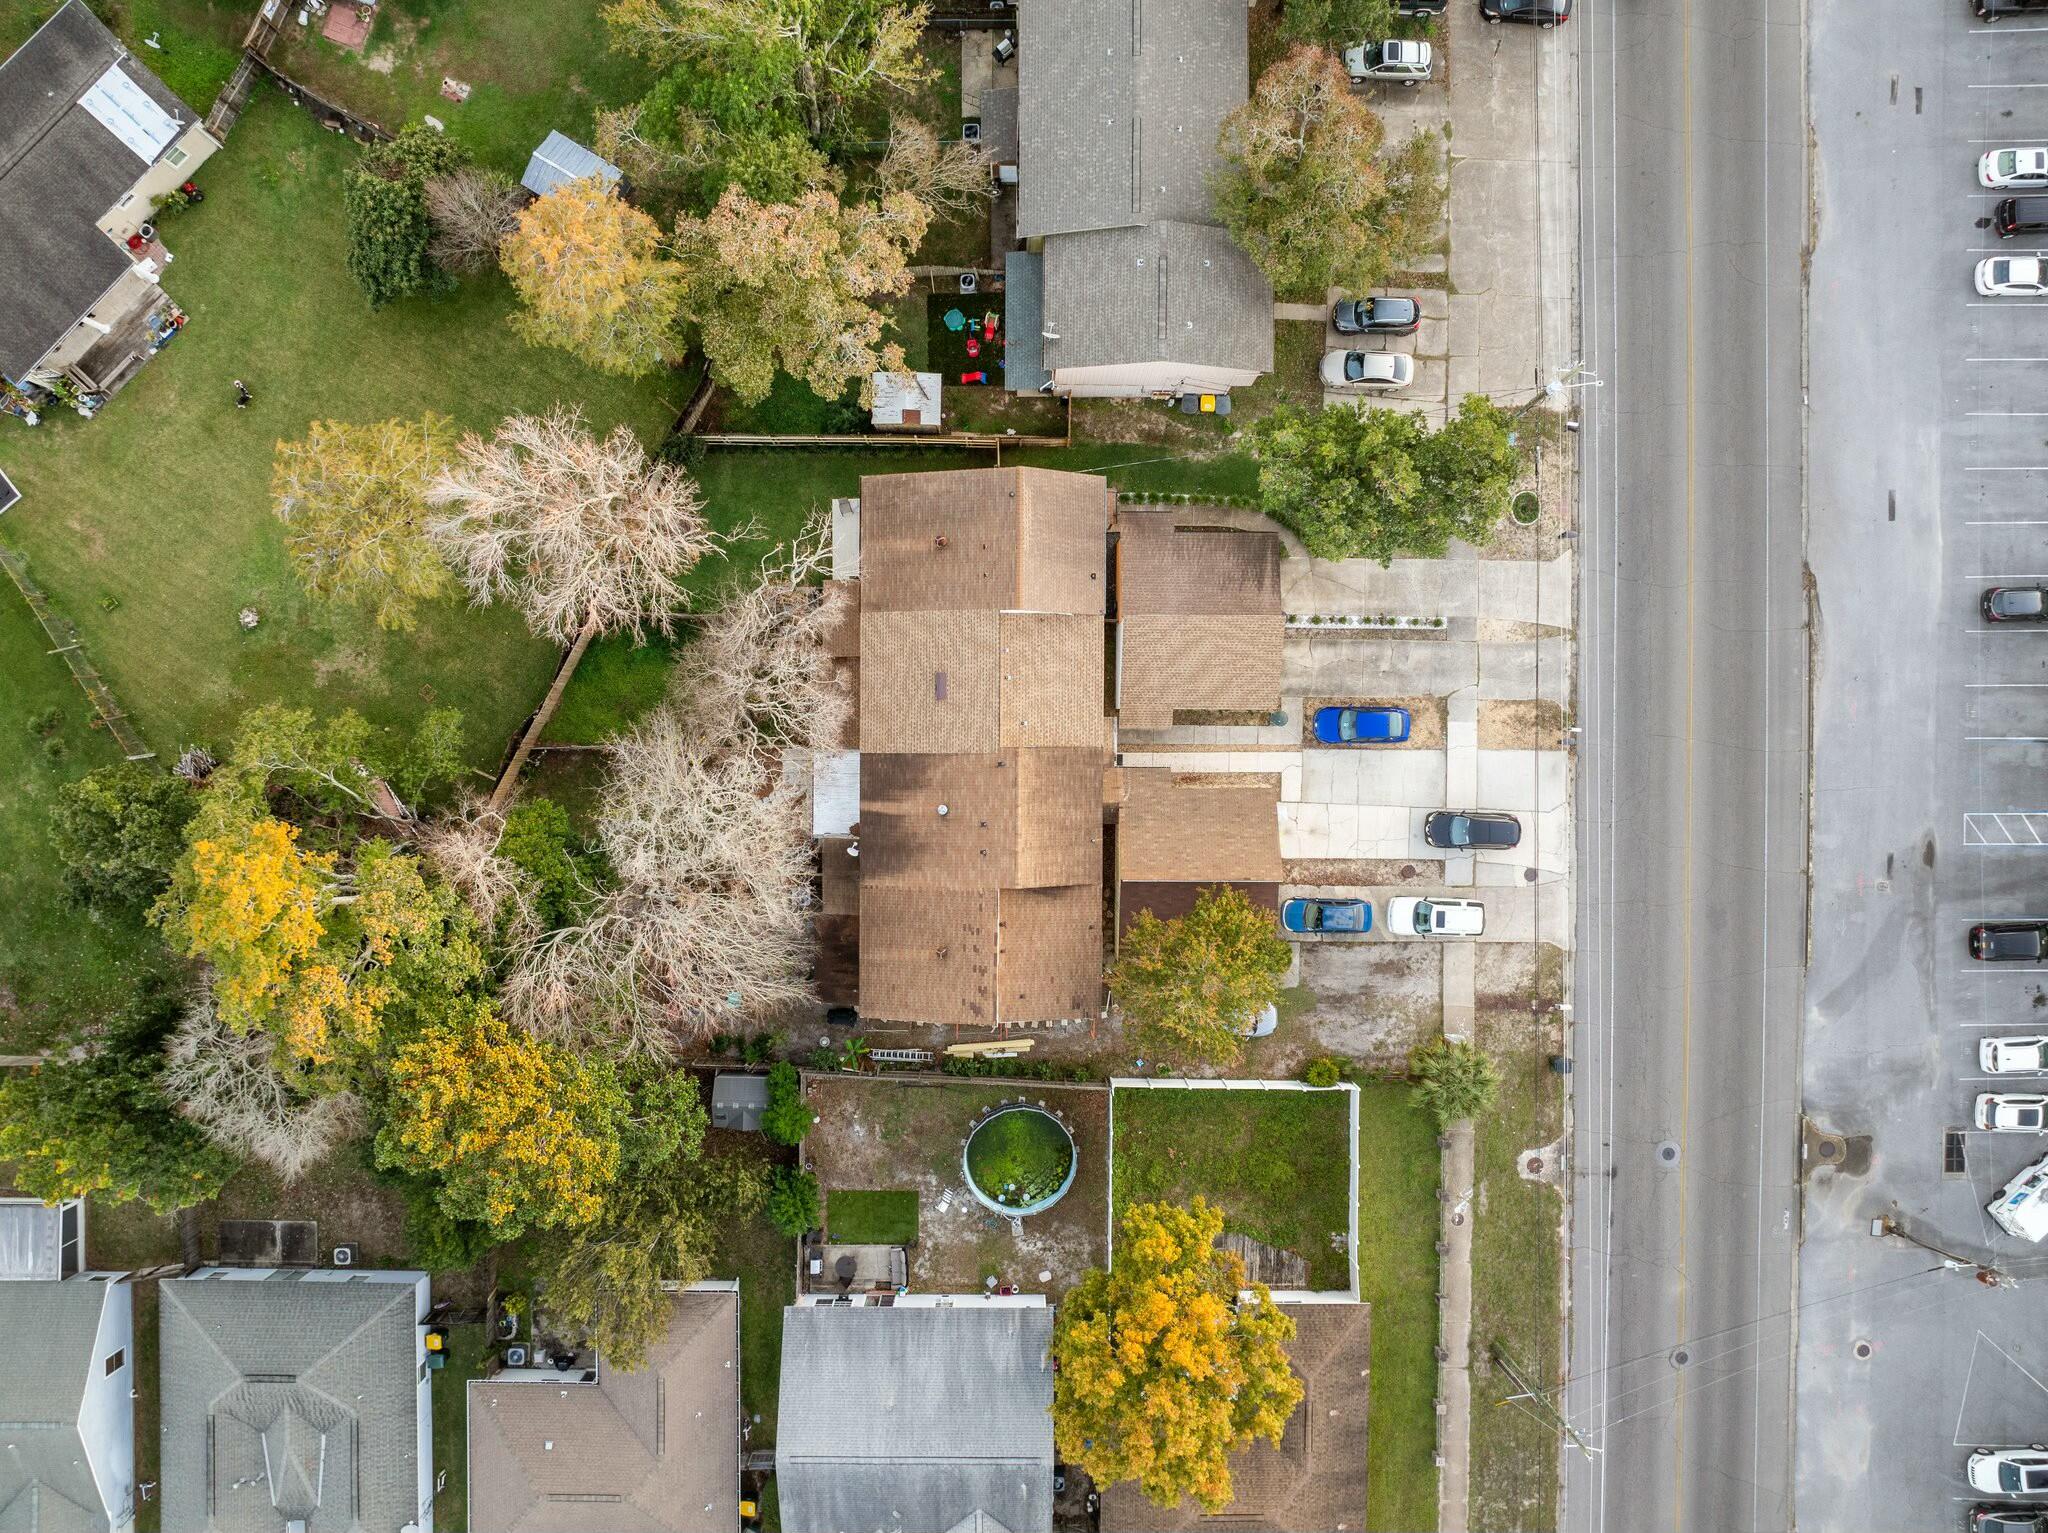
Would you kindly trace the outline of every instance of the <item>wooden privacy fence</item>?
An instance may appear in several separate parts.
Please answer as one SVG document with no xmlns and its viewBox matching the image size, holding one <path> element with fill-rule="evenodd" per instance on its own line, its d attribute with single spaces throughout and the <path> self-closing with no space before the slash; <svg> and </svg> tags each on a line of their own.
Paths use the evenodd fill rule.
<svg viewBox="0 0 2048 1533">
<path fill-rule="evenodd" d="M 912 446 L 1001 451 L 1004 446 L 1065 448 L 1072 444 L 1066 436 L 989 433 L 880 433 L 799 435 L 744 433 L 704 433 L 696 438 L 708 447 L 785 447 L 814 446 L 897 447 Z"/>
<path fill-rule="evenodd" d="M 25 562 L 17 552 L 0 546 L 0 560 L 54 647 L 47 653 L 62 656 L 73 677 L 95 709 L 99 723 L 109 731 L 129 761 L 154 759 L 157 754 L 146 746 L 108 686 L 87 657 L 75 626 L 53 608 L 28 573 Z"/>
</svg>

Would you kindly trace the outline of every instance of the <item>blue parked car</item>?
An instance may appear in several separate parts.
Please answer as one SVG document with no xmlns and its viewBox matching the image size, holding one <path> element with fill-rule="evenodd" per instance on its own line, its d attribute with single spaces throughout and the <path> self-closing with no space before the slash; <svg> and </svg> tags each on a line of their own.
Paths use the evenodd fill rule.
<svg viewBox="0 0 2048 1533">
<path fill-rule="evenodd" d="M 1281 911 L 1281 924 L 1287 932 L 1342 936 L 1361 936 L 1372 931 L 1372 908 L 1369 902 L 1356 899 L 1338 899 L 1326 900 L 1296 898 L 1285 901 Z"/>
<path fill-rule="evenodd" d="M 1411 720 L 1408 710 L 1398 707 L 1325 707 L 1317 711 L 1314 723 L 1315 737 L 1324 744 L 1400 743 L 1409 739 Z"/>
</svg>

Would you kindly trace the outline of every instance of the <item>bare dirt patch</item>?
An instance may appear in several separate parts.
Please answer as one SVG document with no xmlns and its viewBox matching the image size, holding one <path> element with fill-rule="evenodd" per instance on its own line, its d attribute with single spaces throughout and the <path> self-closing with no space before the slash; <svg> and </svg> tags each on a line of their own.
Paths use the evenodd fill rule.
<svg viewBox="0 0 2048 1533">
<path fill-rule="evenodd" d="M 1497 524 L 1492 539 L 1479 551 L 1482 559 L 1552 559 L 1566 546 L 1559 536 L 1574 525 L 1574 479 L 1569 446 L 1559 445 L 1545 449 L 1545 470 L 1517 485 L 1517 491 L 1532 490 L 1538 495 L 1540 512 L 1536 522 L 1525 526 L 1504 515 Z"/>
<path fill-rule="evenodd" d="M 1320 887 L 1397 886 L 1407 884 L 1439 886 L 1443 883 L 1443 863 L 1436 859 L 1316 859 L 1301 858 L 1283 860 L 1283 883 Z"/>
<path fill-rule="evenodd" d="M 805 1142 L 806 1160 L 826 1190 L 915 1189 L 919 1196 L 919 1239 L 910 1252 L 911 1286 L 925 1292 L 979 1292 L 989 1278 L 1057 1296 L 1107 1257 L 1108 1094 L 1105 1089 L 1055 1085 L 1047 1082 L 934 1083 L 813 1077 L 807 1091 L 819 1123 Z M 1019 1099 L 1042 1105 L 1062 1116 L 1075 1140 L 1078 1163 L 1074 1184 L 1054 1208 L 1013 1222 L 984 1208 L 968 1191 L 960 1159 L 973 1117 L 982 1107 Z"/>
<path fill-rule="evenodd" d="M 1300 982 L 1315 998 L 1303 1017 L 1301 1029 L 1315 1054 L 1338 1055 L 1382 1068 L 1400 1064 L 1415 1047 L 1440 1034 L 1442 1025 L 1442 950 L 1427 944 L 1325 942 L 1303 946 Z"/>
<path fill-rule="evenodd" d="M 1480 618 L 1477 623 L 1477 640 L 1483 643 L 1531 642 L 1563 635 L 1566 631 L 1553 625 L 1496 618 Z"/>
<path fill-rule="evenodd" d="M 1304 700 L 1302 742 L 1305 747 L 1320 749 L 1442 749 L 1446 738 L 1446 701 L 1439 697 L 1376 697 L 1358 696 L 1309 698 Z M 1391 745 L 1325 746 L 1315 738 L 1314 721 L 1316 711 L 1325 706 L 1372 707 L 1394 706 L 1407 708 L 1411 717 L 1410 736 L 1407 741 Z"/>
<path fill-rule="evenodd" d="M 1555 749 L 1567 725 L 1562 707 L 1553 700 L 1496 700 L 1480 702 L 1477 726 L 1478 749 Z"/>
</svg>

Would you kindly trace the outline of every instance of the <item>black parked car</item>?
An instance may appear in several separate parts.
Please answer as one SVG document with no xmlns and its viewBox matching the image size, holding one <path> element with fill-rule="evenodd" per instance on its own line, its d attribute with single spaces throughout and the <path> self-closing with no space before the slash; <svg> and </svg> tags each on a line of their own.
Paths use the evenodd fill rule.
<svg viewBox="0 0 2048 1533">
<path fill-rule="evenodd" d="M 1519 844 L 1521 829 L 1517 820 L 1511 815 L 1479 811 L 1464 812 L 1436 811 L 1427 816 L 1424 825 L 1424 840 L 1431 847 L 1458 850 L 1486 847 L 1511 848 Z"/>
<path fill-rule="evenodd" d="M 1969 949 L 1971 957 L 1980 961 L 2006 961 L 2039 962 L 2048 954 L 2048 923 L 2029 921 L 1977 925 L 1970 928 Z"/>
<path fill-rule="evenodd" d="M 2048 196 L 2034 195 L 2004 198 L 1994 206 L 1993 227 L 2000 238 L 2048 233 Z"/>
<path fill-rule="evenodd" d="M 1448 0 L 1397 0 L 1396 13 L 1404 17 L 1431 17 L 1443 15 L 1447 8 Z"/>
<path fill-rule="evenodd" d="M 2048 587 L 2036 586 L 1993 587 L 1986 590 L 1981 600 L 1981 610 L 1986 621 L 1994 623 L 2009 622 L 2041 623 L 2048 620 Z"/>
<path fill-rule="evenodd" d="M 1970 1510 L 1967 1526 L 1969 1533 L 2048 1533 L 2048 1513 L 2024 1507 L 2000 1507 L 1989 1505 L 1979 1505 Z"/>
<path fill-rule="evenodd" d="M 2048 0 L 1974 0 L 1974 11 L 1979 19 L 1994 22 L 2006 16 L 2048 12 Z"/>
<path fill-rule="evenodd" d="M 1489 22 L 1496 23 L 1505 21 L 1526 23 L 1544 27 L 1551 27 L 1570 19 L 1572 0 L 1480 0 L 1481 15 Z"/>
<path fill-rule="evenodd" d="M 1386 334 L 1408 334 L 1418 330 L 1421 316 L 1418 302 L 1412 298 L 1370 297 L 1359 299 L 1346 299 L 1336 302 L 1331 322 L 1338 333 L 1347 335 L 1371 333 Z"/>
</svg>

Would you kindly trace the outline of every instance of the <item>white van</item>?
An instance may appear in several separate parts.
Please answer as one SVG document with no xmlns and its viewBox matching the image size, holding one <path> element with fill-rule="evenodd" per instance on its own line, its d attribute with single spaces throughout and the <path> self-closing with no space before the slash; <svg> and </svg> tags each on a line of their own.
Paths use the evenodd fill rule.
<svg viewBox="0 0 2048 1533">
<path fill-rule="evenodd" d="M 2036 1243 L 2048 1235 L 2048 1158 L 2044 1158 L 2022 1171 L 2006 1184 L 2000 1195 L 1987 1205 L 1987 1212 L 2000 1227 L 2010 1234 Z"/>
</svg>

